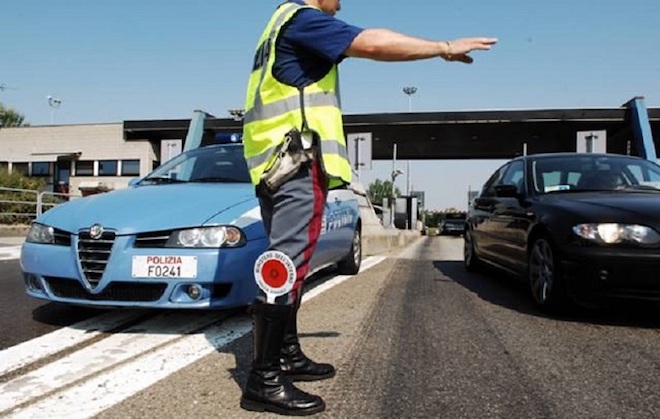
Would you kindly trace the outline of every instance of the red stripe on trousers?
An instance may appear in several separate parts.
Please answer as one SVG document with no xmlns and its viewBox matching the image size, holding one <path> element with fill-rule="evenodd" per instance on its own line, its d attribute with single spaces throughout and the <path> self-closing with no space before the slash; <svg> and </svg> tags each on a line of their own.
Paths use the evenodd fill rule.
<svg viewBox="0 0 660 419">
<path fill-rule="evenodd" d="M 312 185 L 314 200 L 313 211 L 313 215 L 309 225 L 308 246 L 304 252 L 303 263 L 298 267 L 296 272 L 297 278 L 291 293 L 294 301 L 297 299 L 299 291 L 305 278 L 309 271 L 311 258 L 316 247 L 320 236 L 322 219 L 326 199 L 327 191 L 325 187 L 325 176 L 323 172 L 320 168 L 318 159 L 312 166 Z"/>
</svg>

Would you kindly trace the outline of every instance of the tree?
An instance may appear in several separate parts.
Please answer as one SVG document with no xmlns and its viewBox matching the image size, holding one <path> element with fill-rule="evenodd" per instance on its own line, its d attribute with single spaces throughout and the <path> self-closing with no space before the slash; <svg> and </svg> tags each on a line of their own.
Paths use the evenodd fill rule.
<svg viewBox="0 0 660 419">
<path fill-rule="evenodd" d="M 25 116 L 15 110 L 0 103 L 0 123 L 2 127 L 17 127 L 21 126 L 28 125 L 25 121 Z"/>
<path fill-rule="evenodd" d="M 463 213 L 466 211 L 462 211 L 458 209 L 453 207 L 451 207 L 444 209 L 442 212 L 446 214 L 451 213 Z"/>
<path fill-rule="evenodd" d="M 392 182 L 388 180 L 383 181 L 376 179 L 373 183 L 369 184 L 367 191 L 368 196 L 371 202 L 377 205 L 382 205 L 386 197 L 391 203 L 392 195 Z M 401 192 L 396 186 L 394 192 L 395 197 L 401 196 Z"/>
<path fill-rule="evenodd" d="M 426 210 L 424 211 L 424 215 L 423 217 L 425 225 L 429 227 L 436 227 L 438 224 L 441 218 L 441 214 L 437 211 Z"/>
</svg>

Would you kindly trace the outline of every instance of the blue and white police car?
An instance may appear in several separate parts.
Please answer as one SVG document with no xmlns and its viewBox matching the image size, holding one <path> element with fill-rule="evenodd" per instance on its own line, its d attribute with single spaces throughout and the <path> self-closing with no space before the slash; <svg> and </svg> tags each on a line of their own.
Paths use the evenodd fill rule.
<svg viewBox="0 0 660 419">
<path fill-rule="evenodd" d="M 28 295 L 45 300 L 71 304 L 108 307 L 192 308 L 227 308 L 248 305 L 258 292 L 253 270 L 257 257 L 267 249 L 268 241 L 261 218 L 259 206 L 244 157 L 242 143 L 210 145 L 182 153 L 127 188 L 74 200 L 56 207 L 39 216 L 32 225 L 22 248 L 20 263 Z M 350 188 L 330 190 L 325 208 L 321 237 L 311 262 L 313 271 L 335 264 L 341 274 L 356 274 L 359 270 L 362 256 L 360 216 L 357 197 Z"/>
</svg>

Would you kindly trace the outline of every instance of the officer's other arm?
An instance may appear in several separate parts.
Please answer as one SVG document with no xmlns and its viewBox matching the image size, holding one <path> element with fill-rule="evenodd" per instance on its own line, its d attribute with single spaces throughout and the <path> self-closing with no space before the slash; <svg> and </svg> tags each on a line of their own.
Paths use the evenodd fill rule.
<svg viewBox="0 0 660 419">
<path fill-rule="evenodd" d="M 496 38 L 479 37 L 471 38 L 464 38 L 448 41 L 435 41 L 409 36 L 386 29 L 366 29 L 357 36 L 346 50 L 345 55 L 352 57 L 366 58 L 381 61 L 410 61 L 430 58 L 441 57 L 449 61 L 458 61 L 470 63 L 474 60 L 467 54 L 472 50 L 488 50 L 497 42 Z"/>
</svg>

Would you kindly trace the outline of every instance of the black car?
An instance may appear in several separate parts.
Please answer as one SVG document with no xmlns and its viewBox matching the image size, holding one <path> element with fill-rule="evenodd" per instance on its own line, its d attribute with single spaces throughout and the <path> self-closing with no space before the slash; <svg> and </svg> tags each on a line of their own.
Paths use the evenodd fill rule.
<svg viewBox="0 0 660 419">
<path fill-rule="evenodd" d="M 660 300 L 660 166 L 648 160 L 624 155 L 581 153 L 555 153 L 523 156 L 513 159 L 498 169 L 489 179 L 469 209 L 464 243 L 464 262 L 467 269 L 472 270 L 486 264 L 514 273 L 528 282 L 532 298 L 541 308 L 552 310 L 565 307 L 569 302 L 590 303 L 613 299 Z"/>
<path fill-rule="evenodd" d="M 463 235 L 465 231 L 466 225 L 466 213 L 447 213 L 438 225 L 438 235 Z"/>
</svg>

